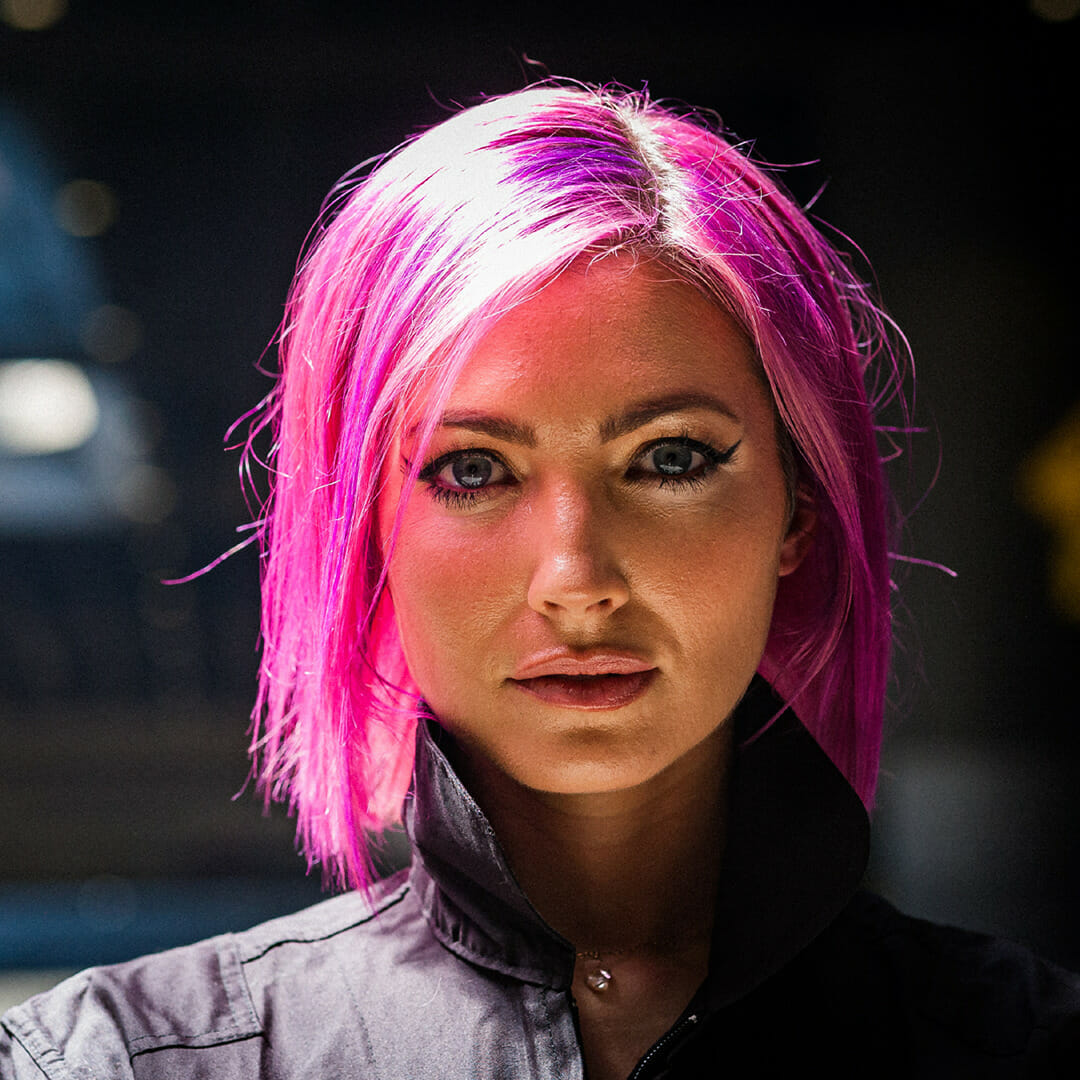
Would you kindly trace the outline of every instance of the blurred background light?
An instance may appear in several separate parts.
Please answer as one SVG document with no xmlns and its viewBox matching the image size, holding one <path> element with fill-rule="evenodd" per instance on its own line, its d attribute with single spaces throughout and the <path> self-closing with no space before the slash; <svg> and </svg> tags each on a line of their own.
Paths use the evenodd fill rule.
<svg viewBox="0 0 1080 1080">
<path fill-rule="evenodd" d="M 1050 559 L 1050 592 L 1059 613 L 1080 623 L 1080 403 L 1078 403 L 1049 434 L 1024 463 L 1019 475 L 1020 497 L 1030 510 L 1052 531 L 1055 540 Z"/>
<path fill-rule="evenodd" d="M 1049 22 L 1063 22 L 1068 21 L 1080 14 L 1080 0 L 1029 0 L 1030 10 L 1037 16 Z"/>
<path fill-rule="evenodd" d="M 78 915 L 94 932 L 122 930 L 137 918 L 139 904 L 137 891 L 133 883 L 120 876 L 111 874 L 100 874 L 90 878 L 79 886 L 76 898 L 76 910 Z"/>
<path fill-rule="evenodd" d="M 0 99 L 0 358 L 33 357 L 79 357 L 78 331 L 87 315 L 105 302 L 95 245 L 86 245 L 59 225 L 56 212 L 57 192 L 62 189 L 48 152 L 20 114 Z M 8 73 L 0 59 L 0 72 Z"/>
<path fill-rule="evenodd" d="M 79 333 L 80 344 L 90 356 L 102 363 L 115 364 L 125 362 L 140 348 L 143 338 L 142 322 L 135 313 L 121 305 L 107 304 L 93 309 L 84 320 Z"/>
<path fill-rule="evenodd" d="M 0 363 L 0 447 L 14 455 L 33 455 L 50 454 L 73 450 L 88 441 L 98 427 L 100 411 L 93 387 L 81 368 L 69 361 L 50 359 L 24 359 Z"/>
<path fill-rule="evenodd" d="M 143 525 L 154 525 L 164 520 L 175 508 L 177 500 L 176 487 L 169 475 L 161 468 L 143 463 L 135 465 L 119 478 L 115 492 L 115 500 L 120 513 L 131 522 Z"/>
<path fill-rule="evenodd" d="M 10 169 L 5 164 L 1 156 L 0 159 L 0 212 L 2 212 L 5 205 L 12 196 L 15 182 Z"/>
<path fill-rule="evenodd" d="M 116 218 L 116 200 L 110 188 L 99 181 L 87 179 L 77 179 L 62 185 L 55 199 L 53 209 L 57 223 L 67 232 L 78 237 L 91 237 L 101 235 L 111 227 Z"/>
<path fill-rule="evenodd" d="M 48 29 L 56 24 L 67 13 L 68 5 L 67 0 L 0 0 L 0 19 L 14 29 L 31 31 Z"/>
<path fill-rule="evenodd" d="M 0 362 L 0 535 L 30 537 L 94 534 L 164 521 L 176 504 L 176 486 L 169 475 L 149 463 L 150 440 L 143 404 L 113 372 L 64 360 L 15 360 Z"/>
</svg>

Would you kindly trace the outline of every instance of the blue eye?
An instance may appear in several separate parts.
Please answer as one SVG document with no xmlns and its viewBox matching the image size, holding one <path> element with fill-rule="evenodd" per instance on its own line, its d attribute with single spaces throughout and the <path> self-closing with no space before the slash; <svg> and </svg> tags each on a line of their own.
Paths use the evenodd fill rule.
<svg viewBox="0 0 1080 1080">
<path fill-rule="evenodd" d="M 639 479 L 643 477 L 656 479 L 661 487 L 684 484 L 696 485 L 717 468 L 731 460 L 739 444 L 735 444 L 723 451 L 688 437 L 680 437 L 658 440 L 645 447 L 636 459 L 639 463 L 634 470 Z"/>
<path fill-rule="evenodd" d="M 692 471 L 695 467 L 695 457 L 703 459 L 701 452 L 681 443 L 665 443 L 651 450 L 647 457 L 658 473 L 667 476 L 681 475 Z M 698 468 L 703 461 L 698 461 Z"/>
<path fill-rule="evenodd" d="M 427 484 L 432 496 L 451 505 L 461 505 L 471 503 L 484 494 L 487 488 L 497 486 L 505 482 L 511 476 L 505 465 L 490 453 L 474 450 L 464 450 L 443 455 L 424 467 L 418 475 L 418 479 Z"/>
<path fill-rule="evenodd" d="M 454 482 L 460 487 L 467 489 L 474 489 L 483 487 L 490 481 L 493 471 L 493 460 L 485 455 L 472 453 L 455 458 L 443 471 L 449 470 Z"/>
</svg>

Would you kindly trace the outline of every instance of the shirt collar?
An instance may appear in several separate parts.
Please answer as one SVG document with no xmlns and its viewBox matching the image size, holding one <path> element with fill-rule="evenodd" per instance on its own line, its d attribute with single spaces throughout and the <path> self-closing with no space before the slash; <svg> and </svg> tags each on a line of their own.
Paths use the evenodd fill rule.
<svg viewBox="0 0 1080 1080">
<path fill-rule="evenodd" d="M 756 677 L 736 712 L 736 738 L 739 744 L 730 781 L 728 833 L 719 887 L 707 992 L 710 1005 L 717 1008 L 748 992 L 786 964 L 835 919 L 860 885 L 869 855 L 869 821 L 863 802 L 817 742 L 763 679 Z M 760 736 L 747 740 L 780 713 Z"/>
<path fill-rule="evenodd" d="M 810 734 L 761 678 L 755 678 L 734 716 L 738 746 L 730 782 L 727 836 L 718 897 L 709 978 L 704 989 L 709 1005 L 717 1008 L 743 995 L 789 961 L 837 916 L 859 885 L 868 858 L 869 822 L 861 800 Z M 433 932 L 450 949 L 468 961 L 522 980 L 559 989 L 569 988 L 574 964 L 574 947 L 545 923 L 517 884 L 488 820 L 459 778 L 445 752 L 451 738 L 430 717 L 419 724 L 412 796 L 406 807 L 406 826 L 416 854 L 411 875 Z M 746 740 L 767 725 L 757 738 Z"/>
</svg>

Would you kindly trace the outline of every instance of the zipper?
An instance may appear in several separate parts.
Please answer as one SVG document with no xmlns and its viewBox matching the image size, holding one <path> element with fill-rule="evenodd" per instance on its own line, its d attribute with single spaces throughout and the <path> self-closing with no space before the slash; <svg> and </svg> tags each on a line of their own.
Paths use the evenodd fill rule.
<svg viewBox="0 0 1080 1080">
<path fill-rule="evenodd" d="M 696 1012 L 684 1016 L 680 1021 L 655 1043 L 638 1063 L 627 1080 L 644 1080 L 649 1062 L 659 1055 L 664 1049 L 690 1028 L 697 1024 L 699 1017 Z"/>
</svg>

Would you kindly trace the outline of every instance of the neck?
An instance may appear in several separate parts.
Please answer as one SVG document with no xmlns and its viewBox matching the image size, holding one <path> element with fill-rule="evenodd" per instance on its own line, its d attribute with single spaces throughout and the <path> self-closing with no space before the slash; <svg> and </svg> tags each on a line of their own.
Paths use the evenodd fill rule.
<svg viewBox="0 0 1080 1080">
<path fill-rule="evenodd" d="M 731 748 L 731 724 L 727 722 L 694 749 L 650 780 L 631 789 L 583 794 L 557 794 L 526 788 L 485 760 L 469 759 L 462 762 L 469 786 L 491 822 L 522 889 L 545 920 L 580 951 L 601 952 L 664 951 L 692 943 L 705 947 L 710 934 L 726 817 L 726 784 Z"/>
</svg>

